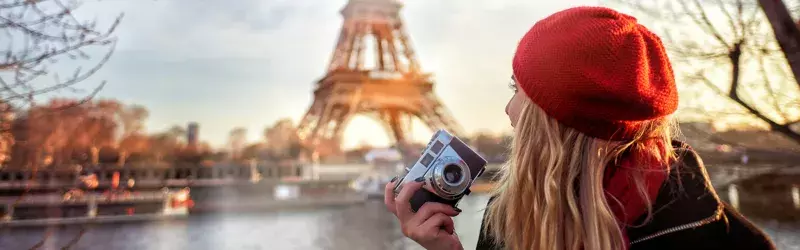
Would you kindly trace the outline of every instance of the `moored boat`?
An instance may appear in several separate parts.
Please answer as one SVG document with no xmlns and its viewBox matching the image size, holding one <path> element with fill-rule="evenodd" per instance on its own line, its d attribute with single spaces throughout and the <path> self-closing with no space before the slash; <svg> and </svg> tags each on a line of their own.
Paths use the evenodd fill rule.
<svg viewBox="0 0 800 250">
<path fill-rule="evenodd" d="M 4 219 L 1 225 L 29 225 L 104 222 L 182 217 L 192 213 L 252 210 L 261 210 L 355 204 L 365 201 L 366 197 L 350 187 L 350 180 L 342 179 L 329 180 L 308 178 L 304 173 L 306 166 L 232 165 L 213 166 L 141 167 L 92 167 L 81 169 L 62 169 L 37 171 L 0 169 L 0 217 Z"/>
<path fill-rule="evenodd" d="M 115 192 L 86 192 L 71 190 L 62 194 L 39 194 L 25 195 L 18 197 L 0 197 L 0 226 L 33 226 L 82 223 L 97 223 L 171 218 L 187 216 L 193 203 L 187 188 L 175 190 L 167 189 L 156 192 L 119 191 Z"/>
</svg>

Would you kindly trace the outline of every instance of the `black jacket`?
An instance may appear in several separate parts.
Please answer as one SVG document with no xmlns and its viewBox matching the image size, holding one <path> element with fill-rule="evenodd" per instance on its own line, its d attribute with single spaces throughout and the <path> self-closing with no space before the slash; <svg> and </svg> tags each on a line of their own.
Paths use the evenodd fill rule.
<svg viewBox="0 0 800 250">
<path fill-rule="evenodd" d="M 676 141 L 675 146 L 680 160 L 672 168 L 670 177 L 662 187 L 653 206 L 654 212 L 652 219 L 648 224 L 634 228 L 627 228 L 629 238 L 631 241 L 630 250 L 647 249 L 678 249 L 682 250 L 697 249 L 744 249 L 751 250 L 776 249 L 774 245 L 764 232 L 759 229 L 727 204 L 721 201 L 711 185 L 701 158 L 685 144 Z M 477 249 L 501 249 L 493 240 L 483 233 L 483 226 L 478 240 Z M 634 225 L 641 225 L 646 216 L 642 216 Z"/>
</svg>

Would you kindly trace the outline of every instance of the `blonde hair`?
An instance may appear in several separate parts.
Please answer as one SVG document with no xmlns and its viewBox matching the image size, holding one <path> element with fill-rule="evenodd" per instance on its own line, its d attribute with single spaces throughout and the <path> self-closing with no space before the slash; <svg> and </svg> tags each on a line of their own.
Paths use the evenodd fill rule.
<svg viewBox="0 0 800 250">
<path fill-rule="evenodd" d="M 625 249 L 622 232 L 605 196 L 603 182 L 606 167 L 625 151 L 649 154 L 666 167 L 668 162 L 675 157 L 671 144 L 673 123 L 668 118 L 646 122 L 630 142 L 613 142 L 590 137 L 568 127 L 563 126 L 526 98 L 523 102 L 521 114 L 516 126 L 509 160 L 502 169 L 498 185 L 492 194 L 495 198 L 487 208 L 484 232 L 508 249 L 573 249 L 612 250 Z M 648 222 L 653 209 L 645 188 L 642 175 L 632 174 L 636 188 L 647 203 Z M 662 143 L 663 147 L 655 147 L 653 142 Z"/>
</svg>

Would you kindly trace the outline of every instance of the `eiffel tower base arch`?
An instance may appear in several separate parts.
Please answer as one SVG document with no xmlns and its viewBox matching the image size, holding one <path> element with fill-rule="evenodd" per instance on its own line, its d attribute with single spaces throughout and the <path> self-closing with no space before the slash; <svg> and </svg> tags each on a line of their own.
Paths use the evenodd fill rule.
<svg viewBox="0 0 800 250">
<path fill-rule="evenodd" d="M 316 83 L 314 94 L 314 100 L 298 125 L 298 134 L 309 151 L 305 155 L 312 160 L 328 155 L 341 153 L 342 134 L 345 126 L 356 115 L 365 115 L 375 118 L 386 130 L 404 156 L 416 158 L 419 152 L 408 152 L 410 123 L 416 117 L 432 130 L 445 129 L 457 136 L 461 134 L 460 127 L 433 91 L 433 81 L 431 75 L 422 71 L 405 30 L 405 26 L 399 13 L 403 5 L 396 0 L 350 0 L 341 12 L 344 19 L 336 46 L 325 76 Z M 373 68 L 365 66 L 364 56 L 367 52 L 373 52 L 375 60 Z M 366 51 L 367 43 L 372 43 L 374 51 Z"/>
</svg>

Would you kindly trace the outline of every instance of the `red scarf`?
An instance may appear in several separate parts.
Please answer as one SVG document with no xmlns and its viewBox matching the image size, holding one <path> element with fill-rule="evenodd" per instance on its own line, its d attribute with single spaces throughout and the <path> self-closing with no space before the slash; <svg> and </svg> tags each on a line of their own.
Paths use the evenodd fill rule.
<svg viewBox="0 0 800 250">
<path fill-rule="evenodd" d="M 627 249 L 629 240 L 626 233 L 626 226 L 636 222 L 634 221 L 647 212 L 647 204 L 638 192 L 631 177 L 634 173 L 643 175 L 646 189 L 652 205 L 656 198 L 661 187 L 668 175 L 668 167 L 664 164 L 656 160 L 652 155 L 644 154 L 627 154 L 622 157 L 615 166 L 607 167 L 604 179 L 604 185 L 606 193 L 606 198 L 621 228 L 625 242 L 626 242 L 625 249 Z"/>
</svg>

